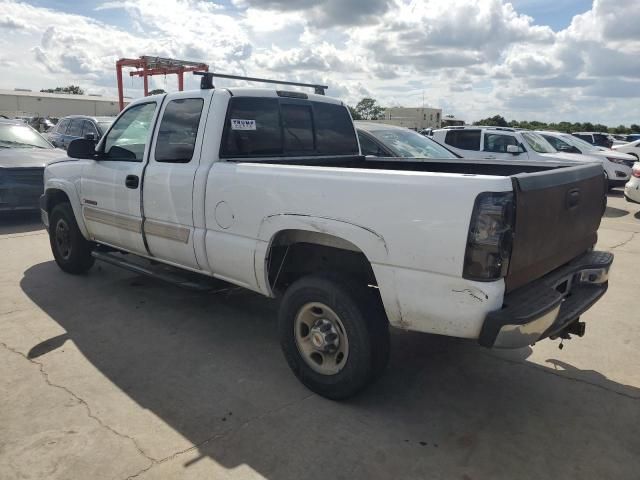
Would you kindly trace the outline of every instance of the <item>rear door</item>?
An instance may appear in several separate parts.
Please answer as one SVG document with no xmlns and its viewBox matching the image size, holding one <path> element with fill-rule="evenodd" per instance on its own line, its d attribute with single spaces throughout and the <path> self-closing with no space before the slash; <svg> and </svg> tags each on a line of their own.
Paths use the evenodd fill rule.
<svg viewBox="0 0 640 480">
<path fill-rule="evenodd" d="M 89 160 L 83 168 L 81 183 L 81 199 L 85 223 L 92 239 L 136 253 L 147 254 L 142 235 L 141 181 L 146 162 L 148 158 L 151 135 L 159 107 L 164 97 L 160 97 L 130 106 L 121 114 L 98 146 L 99 156 L 97 160 Z"/>
<path fill-rule="evenodd" d="M 202 90 L 195 92 L 185 92 L 174 94 L 163 104 L 159 119 L 159 125 L 152 144 L 149 163 L 145 171 L 143 184 L 144 218 L 144 233 L 150 253 L 154 256 L 179 265 L 195 269 L 200 269 L 196 259 L 194 247 L 193 188 L 195 174 L 199 166 L 207 111 L 214 90 Z"/>
<path fill-rule="evenodd" d="M 513 176 L 516 204 L 516 220 L 512 253 L 506 283 L 507 291 L 513 290 L 559 267 L 594 246 L 597 240 L 597 232 L 606 204 L 606 188 L 602 166 L 598 164 L 589 164 L 582 166 L 561 168 L 534 173 L 526 173 Z"/>
</svg>

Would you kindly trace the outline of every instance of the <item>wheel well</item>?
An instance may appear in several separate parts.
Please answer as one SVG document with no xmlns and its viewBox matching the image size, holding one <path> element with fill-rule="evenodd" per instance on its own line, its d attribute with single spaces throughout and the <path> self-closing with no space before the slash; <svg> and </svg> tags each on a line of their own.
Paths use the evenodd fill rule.
<svg viewBox="0 0 640 480">
<path fill-rule="evenodd" d="M 328 272 L 341 273 L 373 286 L 378 286 L 370 262 L 362 251 L 350 242 L 338 237 L 323 233 L 300 230 L 285 230 L 277 233 L 274 238 L 267 256 L 267 264 L 268 280 L 272 290 L 277 295 L 281 294 L 294 281 L 308 274 L 320 272 Z"/>
<path fill-rule="evenodd" d="M 52 209 L 57 205 L 61 203 L 66 203 L 64 202 L 70 203 L 70 199 L 64 191 L 57 189 L 48 189 L 46 192 L 46 208 L 48 213 L 51 213 Z"/>
</svg>

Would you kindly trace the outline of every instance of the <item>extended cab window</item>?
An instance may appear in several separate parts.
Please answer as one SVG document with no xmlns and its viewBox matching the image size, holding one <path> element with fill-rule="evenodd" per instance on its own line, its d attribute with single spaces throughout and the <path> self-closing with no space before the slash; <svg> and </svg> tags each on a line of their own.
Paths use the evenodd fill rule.
<svg viewBox="0 0 640 480">
<path fill-rule="evenodd" d="M 465 150 L 471 150 L 480 151 L 481 130 L 450 130 L 446 132 L 445 143 L 453 147 Z"/>
<path fill-rule="evenodd" d="M 160 124 L 155 151 L 155 160 L 158 162 L 189 163 L 193 156 L 203 105 L 203 98 L 192 98 L 190 99 L 178 99 L 170 101 L 166 107 Z"/>
<path fill-rule="evenodd" d="M 126 161 L 142 161 L 146 144 L 151 127 L 151 123 L 156 107 L 156 102 L 136 105 L 128 109 L 115 123 L 105 139 L 104 146 L 105 159 L 109 160 Z"/>
<path fill-rule="evenodd" d="M 518 146 L 519 148 L 519 143 L 516 138 L 508 135 L 491 133 L 485 133 L 484 138 L 484 145 L 483 150 L 488 152 L 501 153 L 507 153 L 507 146 L 510 145 Z"/>
<path fill-rule="evenodd" d="M 322 102 L 282 100 L 275 98 L 235 97 L 230 100 L 222 143 L 221 157 L 282 156 L 311 155 L 358 155 L 358 147 L 355 131 L 347 109 L 343 105 L 330 104 Z"/>
<path fill-rule="evenodd" d="M 387 156 L 375 142 L 367 137 L 364 133 L 358 132 L 359 141 L 362 155 L 370 155 L 374 156 L 379 157 Z"/>
</svg>

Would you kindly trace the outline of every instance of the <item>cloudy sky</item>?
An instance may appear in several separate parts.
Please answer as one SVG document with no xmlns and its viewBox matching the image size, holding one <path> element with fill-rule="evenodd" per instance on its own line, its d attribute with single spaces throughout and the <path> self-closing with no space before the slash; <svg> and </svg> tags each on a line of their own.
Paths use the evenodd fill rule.
<svg viewBox="0 0 640 480">
<path fill-rule="evenodd" d="M 640 0 L 395 0 L 128 0 L 82 1 L 43 0 L 25 1 L 0 0 L 0 88 L 45 88 L 77 83 L 90 93 L 115 94 L 115 59 L 146 54 L 204 61 L 218 72 L 326 83 L 331 87 L 328 93 L 354 104 L 364 96 L 372 96 L 384 105 L 421 106 L 436 106 L 470 121 L 499 113 L 510 119 L 589 121 L 613 125 L 640 123 Z M 141 79 L 125 79 L 126 95 L 141 96 Z M 175 89 L 175 78 L 154 77 L 152 87 Z M 196 87 L 196 81 L 189 76 L 187 87 Z"/>
</svg>

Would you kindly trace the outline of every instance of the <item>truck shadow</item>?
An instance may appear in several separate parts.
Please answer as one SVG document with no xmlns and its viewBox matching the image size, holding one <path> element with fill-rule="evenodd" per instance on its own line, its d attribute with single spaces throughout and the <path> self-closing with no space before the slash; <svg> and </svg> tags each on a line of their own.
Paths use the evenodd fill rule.
<svg viewBox="0 0 640 480">
<path fill-rule="evenodd" d="M 11 212 L 9 213 L 0 213 L 0 235 L 27 233 L 45 229 L 40 218 L 39 212 Z"/>
<path fill-rule="evenodd" d="M 636 428 L 640 421 L 640 389 L 611 381 L 598 372 L 579 370 L 557 360 L 549 367 L 528 363 L 529 348 L 502 355 L 481 348 L 473 342 L 413 333 L 393 332 L 391 364 L 380 380 L 358 397 L 338 404 L 310 394 L 291 374 L 280 352 L 276 331 L 276 302 L 242 290 L 215 295 L 193 293 L 103 266 L 80 278 L 62 274 L 52 261 L 28 268 L 20 284 L 27 296 L 67 332 L 32 346 L 29 356 L 43 362 L 66 342 L 72 342 L 96 369 L 130 398 L 198 447 L 196 457 L 175 458 L 186 476 L 189 469 L 206 467 L 200 460 L 209 458 L 229 470 L 244 465 L 266 478 L 432 478 L 435 471 L 438 478 L 628 478 L 640 468 L 640 440 Z"/>
</svg>

